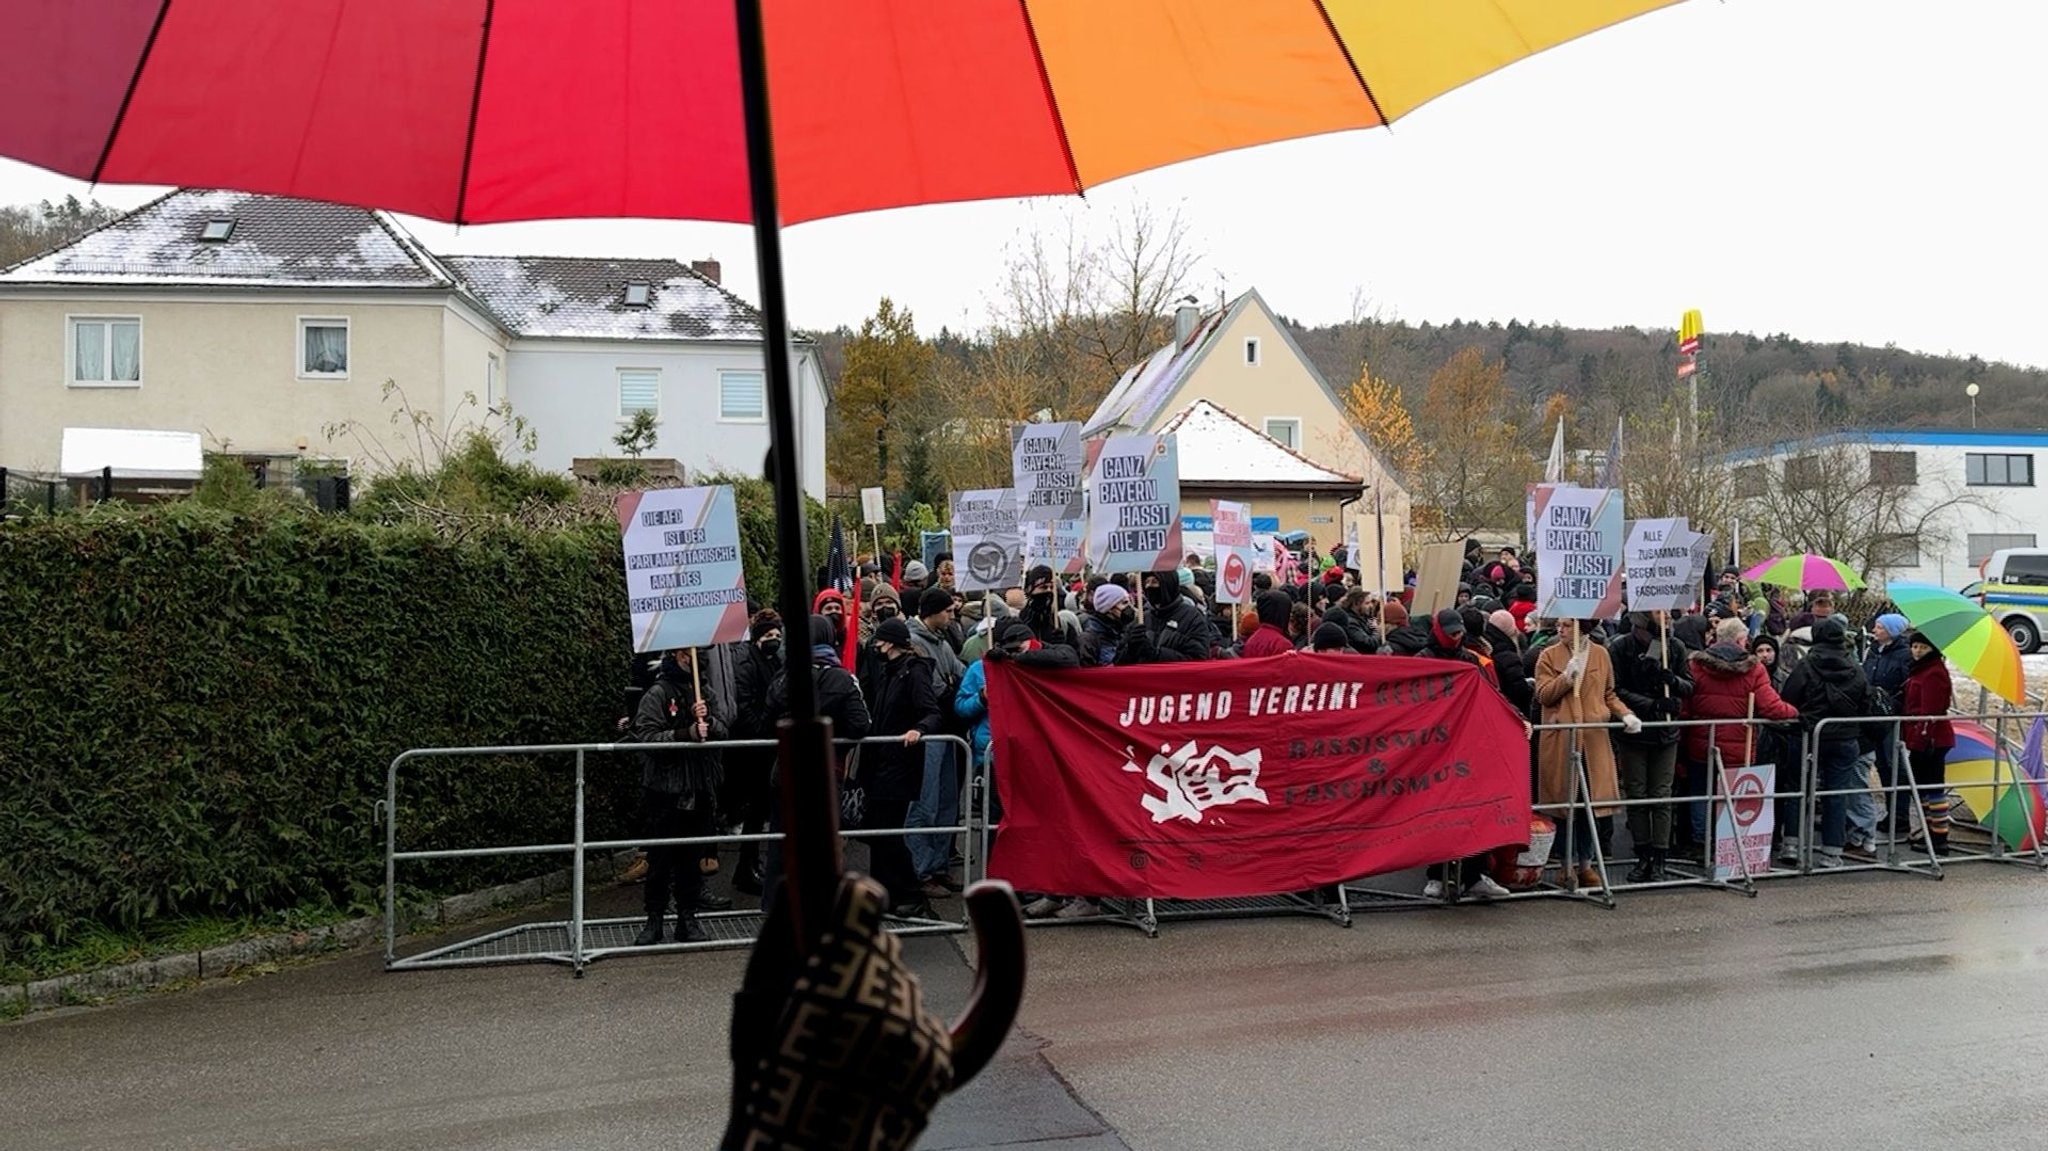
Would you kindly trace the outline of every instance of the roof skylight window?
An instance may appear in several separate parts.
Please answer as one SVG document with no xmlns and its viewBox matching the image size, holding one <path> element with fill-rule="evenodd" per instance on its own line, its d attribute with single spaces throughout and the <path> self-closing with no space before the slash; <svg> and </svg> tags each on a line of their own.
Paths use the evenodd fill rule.
<svg viewBox="0 0 2048 1151">
<path fill-rule="evenodd" d="M 651 298 L 651 285 L 644 283 L 632 283 L 627 285 L 624 296 L 624 304 L 629 307 L 643 308 L 649 306 Z"/>
<path fill-rule="evenodd" d="M 200 238 L 203 242 L 220 243 L 227 241 L 232 234 L 234 227 L 234 221 L 230 219 L 212 219 L 205 224 Z"/>
</svg>

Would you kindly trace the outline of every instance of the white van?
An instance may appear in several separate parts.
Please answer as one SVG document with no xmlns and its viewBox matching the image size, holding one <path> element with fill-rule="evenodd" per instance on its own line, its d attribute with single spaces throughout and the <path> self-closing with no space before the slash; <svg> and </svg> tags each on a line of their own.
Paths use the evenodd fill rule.
<svg viewBox="0 0 2048 1151">
<path fill-rule="evenodd" d="M 1982 566 L 1983 579 L 1962 589 L 1962 594 L 1978 599 L 2006 629 L 2021 652 L 2028 655 L 2039 649 L 2048 630 L 2048 548 L 2017 548 L 1997 550 Z"/>
</svg>

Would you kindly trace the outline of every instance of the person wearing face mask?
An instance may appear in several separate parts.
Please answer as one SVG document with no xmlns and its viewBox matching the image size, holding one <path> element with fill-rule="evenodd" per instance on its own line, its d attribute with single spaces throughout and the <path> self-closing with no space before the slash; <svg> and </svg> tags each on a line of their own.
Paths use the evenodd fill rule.
<svg viewBox="0 0 2048 1151">
<path fill-rule="evenodd" d="M 1173 569 L 1145 573 L 1142 588 L 1147 603 L 1143 629 L 1150 640 L 1151 662 L 1206 661 L 1221 641 L 1205 613 L 1182 595 L 1178 572 Z"/>
<path fill-rule="evenodd" d="M 1030 629 L 1034 638 L 1044 646 L 1063 645 L 1080 650 L 1079 624 L 1069 622 L 1059 610 L 1057 582 L 1049 566 L 1041 564 L 1030 569 L 1025 578 L 1026 599 L 1019 617 Z"/>
<path fill-rule="evenodd" d="M 783 669 L 783 626 L 779 614 L 771 609 L 758 613 L 749 625 L 749 640 L 734 667 L 734 718 L 731 738 L 743 740 L 773 739 L 776 733 L 768 711 L 768 690 Z M 728 751 L 725 776 L 726 790 L 720 809 L 738 818 L 743 835 L 763 832 L 773 800 L 768 778 L 776 756 L 773 748 L 745 748 Z M 741 845 L 733 887 L 748 894 L 761 895 L 759 843 L 749 842 Z"/>
<path fill-rule="evenodd" d="M 1090 597 L 1089 609 L 1082 622 L 1082 633 L 1079 651 L 1081 665 L 1085 667 L 1103 667 L 1117 665 L 1125 637 L 1135 623 L 1135 612 L 1128 592 L 1120 586 L 1105 582 L 1095 588 Z"/>
<path fill-rule="evenodd" d="M 877 626 L 874 642 L 876 656 L 862 684 L 872 720 L 871 735 L 900 738 L 902 746 L 870 746 L 862 752 L 861 775 L 867 791 L 866 826 L 876 830 L 905 827 L 908 811 L 923 787 L 926 774 L 926 749 L 918 746 L 924 737 L 940 731 L 940 710 L 933 686 L 931 661 L 918 654 L 911 629 L 900 619 L 887 619 Z M 871 875 L 888 889 L 892 914 L 926 919 L 932 916 L 906 836 L 867 837 Z"/>
<path fill-rule="evenodd" d="M 814 600 L 813 616 L 827 619 L 833 628 L 833 642 L 843 650 L 847 625 L 845 596 L 835 588 L 826 588 L 818 593 Z"/>
</svg>

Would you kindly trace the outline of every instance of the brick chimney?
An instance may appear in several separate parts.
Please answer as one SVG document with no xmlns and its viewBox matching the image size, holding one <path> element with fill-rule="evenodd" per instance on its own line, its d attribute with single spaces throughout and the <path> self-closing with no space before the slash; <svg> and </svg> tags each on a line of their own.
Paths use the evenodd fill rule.
<svg viewBox="0 0 2048 1151">
<path fill-rule="evenodd" d="M 712 257 L 700 260 L 693 260 L 690 265 L 692 270 L 714 284 L 720 284 L 722 271 L 720 262 Z"/>
</svg>

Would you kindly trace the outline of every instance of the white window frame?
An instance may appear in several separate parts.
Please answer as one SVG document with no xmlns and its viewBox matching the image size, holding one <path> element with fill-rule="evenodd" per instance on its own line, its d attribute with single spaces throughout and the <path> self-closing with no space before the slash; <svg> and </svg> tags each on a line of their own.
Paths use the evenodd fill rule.
<svg viewBox="0 0 2048 1151">
<path fill-rule="evenodd" d="M 1246 366 L 1260 366 L 1262 362 L 1262 345 L 1259 337 L 1245 337 L 1244 342 L 1244 361 Z"/>
<path fill-rule="evenodd" d="M 495 353 L 487 353 L 486 362 L 484 399 L 486 411 L 495 410 L 503 399 L 502 395 L 504 378 L 502 359 Z"/>
<path fill-rule="evenodd" d="M 1302 451 L 1301 439 L 1303 432 L 1303 420 L 1299 417 L 1266 417 L 1262 422 L 1261 432 L 1292 451 L 1298 452 Z M 1274 424 L 1286 424 L 1292 426 L 1292 443 L 1280 440 L 1271 430 Z"/>
<path fill-rule="evenodd" d="M 295 326 L 294 357 L 295 377 L 300 380 L 317 381 L 345 381 L 349 379 L 354 357 L 352 325 L 348 316 L 299 315 Z M 341 327 L 345 333 L 345 357 L 350 366 L 339 372 L 319 372 L 307 370 L 306 339 L 307 329 L 314 326 L 323 327 Z"/>
<path fill-rule="evenodd" d="M 651 375 L 654 379 L 654 400 L 652 412 L 657 420 L 661 417 L 661 396 L 663 380 L 662 370 L 657 367 L 635 366 L 621 366 L 616 369 L 617 420 L 621 425 L 630 422 L 635 412 L 626 409 L 624 391 L 624 378 L 628 375 Z"/>
<path fill-rule="evenodd" d="M 90 314 L 67 314 L 65 325 L 64 379 L 67 387 L 86 389 L 136 389 L 142 387 L 146 373 L 143 358 L 145 334 L 143 317 L 138 315 Z M 83 381 L 76 378 L 77 324 L 82 323 L 108 324 L 133 322 L 137 328 L 137 379 L 132 381 L 112 380 Z M 111 326 L 105 335 L 104 360 L 110 371 L 112 361 Z"/>
<path fill-rule="evenodd" d="M 721 369 L 718 373 L 718 422 L 736 424 L 763 424 L 767 422 L 768 399 L 767 394 L 768 383 L 765 371 L 761 369 Z M 727 377 L 734 375 L 747 375 L 755 377 L 760 381 L 761 407 L 758 416 L 734 416 L 728 414 L 725 401 L 725 384 Z"/>
</svg>

